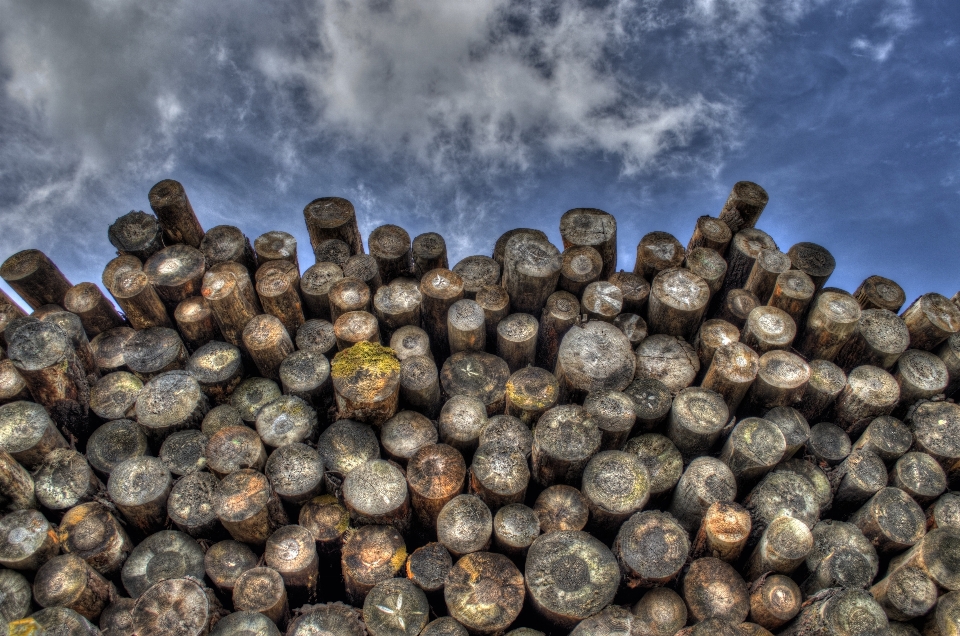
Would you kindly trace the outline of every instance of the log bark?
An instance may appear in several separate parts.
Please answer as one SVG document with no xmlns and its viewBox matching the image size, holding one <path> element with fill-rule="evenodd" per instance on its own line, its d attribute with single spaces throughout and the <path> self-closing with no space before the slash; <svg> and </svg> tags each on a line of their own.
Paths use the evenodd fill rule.
<svg viewBox="0 0 960 636">
<path fill-rule="evenodd" d="M 0 361 L 0 405 L 23 400 L 30 400 L 32 397 L 25 381 L 16 368 L 13 362 L 8 359 L 4 359 Z"/>
<path fill-rule="evenodd" d="M 684 263 L 684 267 L 703 279 L 707 283 L 711 296 L 716 293 L 722 288 L 728 265 L 719 252 L 712 249 L 702 247 L 698 247 L 687 253 Z"/>
<path fill-rule="evenodd" d="M 439 380 L 439 373 L 435 363 L 431 358 L 424 355 L 409 356 L 401 361 L 400 386 L 400 402 L 403 407 L 421 413 L 427 417 L 434 418 L 438 415 L 441 404 L 441 394 Z"/>
<path fill-rule="evenodd" d="M 8 453 L 4 451 L 0 451 L 0 497 L 0 505 L 9 510 L 36 509 L 37 505 L 33 480 L 29 473 Z"/>
<path fill-rule="evenodd" d="M 722 395 L 714 391 L 700 387 L 689 387 L 679 392 L 673 402 L 667 424 L 666 435 L 675 445 L 687 461 L 709 452 L 719 438 L 721 432 L 730 419 L 730 414 Z"/>
<path fill-rule="evenodd" d="M 25 401 L 18 401 L 0 407 L 0 450 L 10 454 L 13 459 L 29 470 L 34 470 L 40 467 L 48 453 L 58 449 L 68 449 L 68 444 L 42 405 Z"/>
<path fill-rule="evenodd" d="M 509 295 L 504 288 L 498 285 L 483 286 L 476 294 L 475 301 L 480 305 L 484 312 L 485 334 L 485 348 L 488 353 L 495 352 L 497 326 L 510 312 L 510 300 Z"/>
<path fill-rule="evenodd" d="M 558 249 L 549 241 L 526 234 L 518 234 L 510 239 L 505 246 L 502 283 L 510 297 L 512 312 L 530 314 L 539 319 L 542 310 L 549 296 L 557 289 L 562 263 L 562 258 Z"/>
<path fill-rule="evenodd" d="M 863 310 L 874 309 L 884 309 L 896 313 L 900 311 L 906 299 L 903 289 L 896 282 L 881 276 L 874 275 L 865 279 L 855 291 L 854 296 Z"/>
<path fill-rule="evenodd" d="M 745 181 L 739 181 L 733 187 L 718 217 L 735 233 L 745 228 L 754 228 L 769 199 L 767 192 L 756 183 Z"/>
<path fill-rule="evenodd" d="M 222 263 L 212 267 L 204 276 L 201 291 L 202 295 L 209 303 L 224 339 L 235 346 L 243 347 L 242 333 L 248 322 L 262 311 L 250 278 L 245 268 L 234 263 Z"/>
<path fill-rule="evenodd" d="M 570 328 L 578 323 L 580 316 L 580 304 L 576 297 L 568 292 L 558 291 L 551 295 L 547 300 L 542 312 L 538 331 L 537 352 L 537 366 L 550 370 L 556 367 L 558 351 L 563 338 Z M 494 325 L 494 335 L 497 329 Z"/>
<path fill-rule="evenodd" d="M 167 179 L 155 184 L 149 192 L 149 201 L 163 231 L 164 241 L 167 245 L 184 244 L 198 249 L 205 234 L 193 210 L 183 186 L 179 182 Z"/>
<path fill-rule="evenodd" d="M 791 268 L 802 271 L 811 277 L 818 292 L 822 290 L 827 280 L 832 273 L 836 266 L 836 261 L 830 252 L 818 244 L 806 242 L 801 242 L 792 246 L 787 253 L 791 260 Z"/>
<path fill-rule="evenodd" d="M 268 274 L 258 278 L 256 287 L 263 311 L 279 319 L 289 334 L 295 334 L 305 320 L 303 308 L 299 292 L 299 279 L 296 284 L 291 281 L 290 277 L 279 271 L 273 270 Z"/>
<path fill-rule="evenodd" d="M 279 368 L 284 359 L 294 351 L 294 346 L 288 332 L 279 318 L 269 314 L 260 314 L 249 321 L 244 328 L 242 335 L 244 347 L 253 359 L 262 376 L 275 380 L 279 380 Z"/>
<path fill-rule="evenodd" d="M 810 428 L 808 422 L 796 408 L 783 406 L 772 409 L 762 416 L 767 420 L 773 423 L 779 428 L 785 439 L 786 447 L 781 461 L 790 459 L 805 445 L 810 435 Z"/>
<path fill-rule="evenodd" d="M 508 241 L 515 236 L 524 235 L 528 235 L 533 237 L 538 240 L 548 241 L 548 239 L 545 233 L 540 230 L 525 228 L 516 228 L 507 231 L 497 239 L 491 256 L 503 269 L 504 263 L 504 255 Z"/>
<path fill-rule="evenodd" d="M 848 294 L 829 291 L 823 291 L 814 301 L 807 318 L 806 323 L 797 343 L 797 350 L 811 359 L 821 359 L 832 361 L 855 333 L 862 313 L 856 301 Z"/>
<path fill-rule="evenodd" d="M 299 273 L 299 265 L 296 240 L 291 234 L 281 231 L 269 231 L 256 238 L 254 244 L 258 265 L 262 267 L 265 263 L 272 261 L 285 261 L 294 265 Z"/>
<path fill-rule="evenodd" d="M 836 363 L 847 372 L 859 365 L 871 365 L 889 371 L 910 345 L 910 334 L 903 320 L 893 312 L 883 309 L 868 309 L 863 311 L 853 334 L 836 356 Z"/>
<path fill-rule="evenodd" d="M 329 239 L 338 239 L 344 241 L 350 247 L 351 255 L 364 253 L 362 241 L 357 222 L 354 206 L 348 200 L 336 197 L 317 198 L 304 208 L 304 216 L 312 247 L 315 251 L 323 241 Z"/>
<path fill-rule="evenodd" d="M 760 306 L 753 309 L 748 316 L 739 340 L 761 354 L 777 349 L 788 349 L 796 336 L 796 325 L 792 317 L 785 312 L 774 307 Z"/>
<path fill-rule="evenodd" d="M 329 295 L 332 288 L 343 279 L 342 269 L 338 265 L 328 262 L 319 262 L 306 270 L 300 280 L 300 293 L 303 300 L 303 307 L 306 318 L 331 320 L 331 308 Z"/>
<path fill-rule="evenodd" d="M 437 269 L 426 273 L 420 283 L 420 291 L 422 295 L 422 316 L 424 329 L 430 336 L 434 357 L 442 360 L 449 355 L 449 340 L 447 330 L 447 317 L 451 306 L 464 297 L 463 282 L 459 275 L 449 270 Z"/>
<path fill-rule="evenodd" d="M 536 348 L 539 326 L 537 319 L 533 315 L 522 313 L 514 313 L 501 320 L 497 328 L 497 355 L 506 362 L 511 373 L 515 373 L 521 369 L 534 364 L 536 356 Z"/>
<path fill-rule="evenodd" d="M 808 275 L 798 270 L 789 270 L 779 274 L 776 278 L 767 303 L 770 306 L 775 307 L 789 314 L 797 324 L 801 324 L 816 290 L 814 283 Z"/>
<path fill-rule="evenodd" d="M 89 387 L 85 371 L 68 336 L 58 325 L 48 322 L 37 321 L 25 324 L 16 330 L 9 343 L 7 354 L 28 386 L 36 402 L 50 409 L 65 402 L 79 403 L 85 407 L 89 400 Z"/>
<path fill-rule="evenodd" d="M 914 348 L 928 351 L 933 349 L 954 333 L 960 331 L 960 308 L 945 297 L 936 293 L 929 293 L 923 295 L 911 304 L 901 315 L 910 333 L 910 346 Z"/>
<path fill-rule="evenodd" d="M 209 302 L 201 296 L 194 296 L 183 301 L 178 305 L 174 313 L 177 327 L 189 350 L 194 351 L 213 340 L 222 340 L 223 338 Z"/>
<path fill-rule="evenodd" d="M 735 288 L 742 288 L 746 283 L 757 259 L 762 251 L 766 249 L 777 249 L 775 242 L 766 232 L 750 227 L 735 231 L 726 255 L 728 266 L 727 275 L 724 282 L 723 290 L 724 294 Z"/>
<path fill-rule="evenodd" d="M 543 486 L 550 486 L 556 483 L 576 484 L 580 482 L 585 467 L 592 456 L 599 450 L 602 436 L 595 422 L 583 408 L 575 405 L 565 405 L 555 407 L 544 414 L 535 429 L 531 458 L 532 473 L 535 480 Z"/>
<path fill-rule="evenodd" d="M 853 446 L 853 450 L 864 450 L 872 452 L 882 459 L 888 465 L 894 462 L 906 453 L 913 443 L 913 435 L 910 429 L 899 420 L 890 416 L 879 416 L 870 422 Z"/>
<path fill-rule="evenodd" d="M 0 268 L 0 276 L 31 308 L 36 309 L 48 304 L 62 305 L 65 297 L 72 285 L 49 258 L 43 252 L 33 249 L 18 252 L 4 261 Z"/>
<path fill-rule="evenodd" d="M 172 327 L 173 323 L 162 300 L 150 283 L 149 278 L 144 272 L 138 269 L 129 269 L 118 274 L 109 289 L 128 322 L 136 329 L 144 329 L 152 327 Z"/>
</svg>

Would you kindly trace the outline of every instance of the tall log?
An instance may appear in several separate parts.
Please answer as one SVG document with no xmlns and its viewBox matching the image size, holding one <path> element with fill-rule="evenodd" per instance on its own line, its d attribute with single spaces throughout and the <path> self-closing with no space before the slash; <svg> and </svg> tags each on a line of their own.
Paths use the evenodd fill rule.
<svg viewBox="0 0 960 636">
<path fill-rule="evenodd" d="M 72 285 L 49 258 L 41 250 L 29 249 L 18 252 L 6 259 L 0 267 L 0 276 L 33 310 L 48 304 L 62 305 L 64 298 Z"/>
<path fill-rule="evenodd" d="M 213 475 L 207 472 L 194 472 L 181 479 L 173 486 L 168 501 L 167 513 L 169 518 L 180 531 L 198 539 L 205 539 L 223 535 L 223 530 L 216 515 L 214 507 L 219 480 Z"/>
<path fill-rule="evenodd" d="M 620 449 L 626 443 L 636 421 L 636 416 L 632 399 L 623 392 L 611 390 L 605 390 L 589 393 L 584 402 L 584 409 L 592 416 L 601 432 L 602 437 L 601 450 L 613 450 Z M 544 410 L 556 404 L 548 401 L 548 405 Z M 548 392 L 541 392 L 541 395 L 552 395 Z M 540 419 L 538 414 L 535 419 Z"/>
<path fill-rule="evenodd" d="M 510 300 L 509 295 L 504 288 L 499 285 L 487 285 L 478 290 L 474 301 L 483 309 L 485 329 L 485 345 L 487 352 L 495 352 L 497 324 L 510 313 Z M 541 334 L 543 327 L 543 318 L 541 318 Z M 548 307 L 550 302 L 548 298 Z"/>
<path fill-rule="evenodd" d="M 666 436 L 674 443 L 685 459 L 689 460 L 709 452 L 729 420 L 729 411 L 721 395 L 711 390 L 700 387 L 689 387 L 679 392 L 673 402 L 666 429 Z"/>
<path fill-rule="evenodd" d="M 264 559 L 267 565 L 280 573 L 294 606 L 301 605 L 306 601 L 312 600 L 317 596 L 319 558 L 314 537 L 307 529 L 297 525 L 286 525 L 274 532 L 265 544 Z"/>
<path fill-rule="evenodd" d="M 793 342 L 797 330 L 795 321 L 785 312 L 774 307 L 766 306 L 760 306 L 753 309 L 748 316 L 739 340 L 761 354 L 776 349 L 788 349 Z"/>
<path fill-rule="evenodd" d="M 155 184 L 149 192 L 149 199 L 151 207 L 156 215 L 164 235 L 164 241 L 167 245 L 184 244 L 198 249 L 205 234 L 193 210 L 184 188 L 179 182 L 167 179 Z"/>
<path fill-rule="evenodd" d="M 328 239 L 321 241 L 319 245 L 313 248 L 316 264 L 325 263 L 333 264 L 341 268 L 346 264 L 350 256 L 350 246 L 342 240 L 336 239 Z"/>
<path fill-rule="evenodd" d="M 299 265 L 297 253 L 297 241 L 291 234 L 281 231 L 268 231 L 255 239 L 254 246 L 258 265 L 262 267 L 266 263 L 272 261 L 285 261 L 294 265 L 299 273 Z"/>
<path fill-rule="evenodd" d="M 481 255 L 467 256 L 451 268 L 463 280 L 464 297 L 468 299 L 475 299 L 478 291 L 485 286 L 499 285 L 501 277 L 501 266 L 494 259 Z"/>
<path fill-rule="evenodd" d="M 421 319 L 421 310 L 422 296 L 417 282 L 408 278 L 399 278 L 393 280 L 390 284 L 380 287 L 375 294 L 373 301 L 374 312 L 379 320 L 385 338 L 391 337 L 394 332 L 406 325 L 419 326 Z"/>
<path fill-rule="evenodd" d="M 204 276 L 201 291 L 202 295 L 208 302 L 225 340 L 236 347 L 243 347 L 242 333 L 248 322 L 261 311 L 258 299 L 247 291 L 253 285 L 245 269 L 239 266 L 241 271 L 231 267 L 229 263 L 221 263 L 210 269 Z"/>
<path fill-rule="evenodd" d="M 531 236 L 538 240 L 548 241 L 546 234 L 541 230 L 526 228 L 516 228 L 507 231 L 497 239 L 491 257 L 503 267 L 504 265 L 504 255 L 506 250 L 506 246 L 510 239 L 516 236 L 527 235 Z"/>
<path fill-rule="evenodd" d="M 17 329 L 9 343 L 7 354 L 27 384 L 36 402 L 52 410 L 59 403 L 70 401 L 85 405 L 88 401 L 89 387 L 84 369 L 68 336 L 58 325 L 48 322 L 37 321 L 25 324 Z"/>
<path fill-rule="evenodd" d="M 848 373 L 854 367 L 866 364 L 886 370 L 890 370 L 910 344 L 909 332 L 903 320 L 893 312 L 883 309 L 867 309 L 862 312 L 854 333 L 838 353 L 836 363 Z"/>
<path fill-rule="evenodd" d="M 0 450 L 0 500 L 0 504 L 7 510 L 14 510 L 33 509 L 37 508 L 34 483 L 29 473 L 8 453 Z"/>
<path fill-rule="evenodd" d="M 412 506 L 420 521 L 425 527 L 434 527 L 440 512 L 447 503 L 462 492 L 467 469 L 462 455 L 452 447 L 445 444 L 435 444 L 422 447 L 410 459 L 407 465 L 407 476 Z"/>
<path fill-rule="evenodd" d="M 420 290 L 422 297 L 422 316 L 424 329 L 430 335 L 434 356 L 440 359 L 445 358 L 449 352 L 449 340 L 447 330 L 447 318 L 450 307 L 464 296 L 463 287 L 463 281 L 460 276 L 450 270 L 436 269 L 426 273 L 420 283 Z"/>
<path fill-rule="evenodd" d="M 756 183 L 745 181 L 739 181 L 733 187 L 718 217 L 734 232 L 738 232 L 742 229 L 754 227 L 769 199 L 767 192 Z"/>
<path fill-rule="evenodd" d="M 354 206 L 348 200 L 336 197 L 317 198 L 304 208 L 304 216 L 312 247 L 316 251 L 323 241 L 329 239 L 339 239 L 345 242 L 350 247 L 351 255 L 364 253 L 362 241 L 357 222 Z"/>
<path fill-rule="evenodd" d="M 768 234 L 752 227 L 748 227 L 735 232 L 726 255 L 728 266 L 727 275 L 724 282 L 723 293 L 736 288 L 742 288 L 747 281 L 755 263 L 761 252 L 765 249 L 777 249 L 776 244 Z"/>
<path fill-rule="evenodd" d="M 707 283 L 711 296 L 719 291 L 722 287 L 728 265 L 719 252 L 712 249 L 699 247 L 687 253 L 684 263 L 684 267 L 703 279 Z"/>
<path fill-rule="evenodd" d="M 779 516 L 774 519 L 763 532 L 758 543 L 745 566 L 744 575 L 747 580 L 754 581 L 767 573 L 785 574 L 789 575 L 803 563 L 814 547 L 814 539 L 809 527 L 801 521 L 789 516 Z"/>
<path fill-rule="evenodd" d="M 303 308 L 299 292 L 299 280 L 292 282 L 289 276 L 277 270 L 273 270 L 262 277 L 258 276 L 256 288 L 262 306 L 265 312 L 278 318 L 290 334 L 295 334 L 305 320 Z"/>
<path fill-rule="evenodd" d="M 371 294 L 376 292 L 383 284 L 385 284 L 380 274 L 377 262 L 372 256 L 365 254 L 358 254 L 351 257 L 343 267 L 344 276 L 348 278 L 354 278 L 361 281 L 369 287 Z"/>
<path fill-rule="evenodd" d="M 723 291 L 715 297 L 720 299 L 716 309 L 712 314 L 713 318 L 721 319 L 730 323 L 738 328 L 742 329 L 751 311 L 761 305 L 754 293 L 739 288 L 735 288 L 728 291 Z"/>
<path fill-rule="evenodd" d="M 331 310 L 329 296 L 332 287 L 343 278 L 342 269 L 338 265 L 328 262 L 319 262 L 306 270 L 300 280 L 300 294 L 303 300 L 303 307 L 305 316 L 311 319 L 323 319 L 329 321 L 331 317 Z"/>
<path fill-rule="evenodd" d="M 560 232 L 565 250 L 577 246 L 589 246 L 596 249 L 601 256 L 602 262 L 601 279 L 607 279 L 616 271 L 617 257 L 617 235 L 616 220 L 612 215 L 601 210 L 590 208 L 575 208 L 564 213 L 560 221 Z"/>
<path fill-rule="evenodd" d="M 801 610 L 803 599 L 802 593 L 796 583 L 790 578 L 780 574 L 772 574 L 757 581 L 751 586 L 750 595 L 750 611 L 749 618 L 755 623 L 768 630 L 775 630 L 792 620 Z"/>
<path fill-rule="evenodd" d="M 843 370 L 830 361 L 816 359 L 810 361 L 810 378 L 803 396 L 796 407 L 807 420 L 814 420 L 827 412 L 846 385 L 847 377 Z"/>
<path fill-rule="evenodd" d="M 776 465 L 784 456 L 786 449 L 786 440 L 778 426 L 769 420 L 749 416 L 739 421 L 729 435 L 718 458 L 730 468 L 736 479 L 740 492 L 745 491 Z"/>
<path fill-rule="evenodd" d="M 288 595 L 282 576 L 275 569 L 268 567 L 256 567 L 245 571 L 239 576 L 233 589 L 232 598 L 234 608 L 239 611 L 257 612 L 264 615 L 280 628 L 286 627 L 290 617 L 290 611 Z"/>
<path fill-rule="evenodd" d="M 235 262 L 246 267 L 251 274 L 257 270 L 257 258 L 250 241 L 238 227 L 226 225 L 220 225 L 207 230 L 198 248 L 203 252 L 207 267 L 223 262 Z"/>
<path fill-rule="evenodd" d="M 42 607 L 65 607 L 73 610 L 90 620 L 96 620 L 109 601 L 113 591 L 113 585 L 79 557 L 70 553 L 54 557 L 37 570 L 33 588 L 36 601 Z"/>
<path fill-rule="evenodd" d="M 558 350 L 565 335 L 580 319 L 580 304 L 576 297 L 568 292 L 558 291 L 549 296 L 541 314 L 537 345 L 537 366 L 550 370 L 556 367 Z"/>
<path fill-rule="evenodd" d="M 427 232 L 414 238 L 412 244 L 412 254 L 414 265 L 413 277 L 418 280 L 427 272 L 433 269 L 449 269 L 446 244 L 442 236 L 434 232 Z"/>
<path fill-rule="evenodd" d="M 856 331 L 861 315 L 860 307 L 849 294 L 825 291 L 816 297 L 811 308 L 804 328 L 797 342 L 797 350 L 809 358 L 816 358 L 832 361 Z"/>
<path fill-rule="evenodd" d="M 193 296 L 181 302 L 175 310 L 174 315 L 178 329 L 190 351 L 194 351 L 213 340 L 222 340 L 223 338 L 209 302 L 201 296 Z"/>
<path fill-rule="evenodd" d="M 400 399 L 402 407 L 419 412 L 428 417 L 437 417 L 441 404 L 441 395 L 439 379 L 439 372 L 433 359 L 422 354 L 401 359 L 400 386 Z"/>
<path fill-rule="evenodd" d="M 506 362 L 511 374 L 535 362 L 537 338 L 539 326 L 537 319 L 532 315 L 524 313 L 514 313 L 501 320 L 497 328 L 497 355 Z"/>
<path fill-rule="evenodd" d="M 853 369 L 848 375 L 846 384 L 835 400 L 835 419 L 838 425 L 850 434 L 857 435 L 876 417 L 890 414 L 898 403 L 900 395 L 900 390 L 895 378 L 885 371 L 873 366 L 865 365 Z"/>
<path fill-rule="evenodd" d="M 556 290 L 562 264 L 562 260 L 559 250 L 549 241 L 526 234 L 518 234 L 510 239 L 505 246 L 503 272 L 503 285 L 510 296 L 512 311 L 531 314 L 538 318 L 548 297 Z"/>
<path fill-rule="evenodd" d="M 678 482 L 683 471 L 683 464 L 682 455 L 673 443 L 665 436 L 654 433 L 648 433 L 632 438 L 623 445 L 623 451 L 635 454 L 646 467 L 649 474 L 649 488 L 652 499 L 668 494 Z"/>
<path fill-rule="evenodd" d="M 124 321 L 96 285 L 92 283 L 85 282 L 72 287 L 66 292 L 63 301 L 66 310 L 79 316 L 87 335 L 92 338 L 109 329 L 123 325 Z"/>
<path fill-rule="evenodd" d="M 731 502 L 714 502 L 707 508 L 695 538 L 691 552 L 694 559 L 706 556 L 717 558 L 727 562 L 737 562 L 751 533 L 752 521 L 749 512 L 738 504 Z"/>
<path fill-rule="evenodd" d="M 806 274 L 798 270 L 788 270 L 778 275 L 769 296 L 768 305 L 782 310 L 792 317 L 798 324 L 802 322 L 816 289 L 812 279 Z"/>
<path fill-rule="evenodd" d="M 767 304 L 775 288 L 779 276 L 790 269 L 791 265 L 790 258 L 777 249 L 768 249 L 761 250 L 755 261 L 748 277 L 744 285 L 745 289 L 755 294 L 762 303 Z"/>
<path fill-rule="evenodd" d="M 486 344 L 486 329 L 484 311 L 475 301 L 466 298 L 456 301 L 449 309 L 447 316 L 447 327 L 450 351 L 454 353 L 462 351 L 484 351 Z"/>
<path fill-rule="evenodd" d="M 138 269 L 130 269 L 117 274 L 109 289 L 115 300 L 129 322 L 135 329 L 143 329 L 153 327 L 173 327 L 166 307 L 145 273 Z"/>
<path fill-rule="evenodd" d="M 792 268 L 802 271 L 811 277 L 818 291 L 823 289 L 826 281 L 833 272 L 836 266 L 836 261 L 830 252 L 818 244 L 806 242 L 801 242 L 792 246 L 787 253 L 791 260 Z"/>
<path fill-rule="evenodd" d="M 18 463 L 31 470 L 39 468 L 47 454 L 57 449 L 66 449 L 68 444 L 42 405 L 25 401 L 19 401 L 0 406 L 0 450 L 11 455 Z"/>
</svg>

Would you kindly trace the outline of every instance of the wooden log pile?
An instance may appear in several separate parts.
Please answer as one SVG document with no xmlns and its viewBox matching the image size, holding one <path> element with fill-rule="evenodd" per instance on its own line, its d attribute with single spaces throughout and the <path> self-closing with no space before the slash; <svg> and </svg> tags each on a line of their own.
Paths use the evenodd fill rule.
<svg viewBox="0 0 960 636">
<path fill-rule="evenodd" d="M 960 295 L 925 294 L 908 305 L 897 282 L 873 275 L 852 293 L 828 286 L 835 257 L 813 242 L 783 247 L 757 226 L 768 196 L 756 183 L 738 182 L 717 216 L 697 218 L 688 244 L 657 230 L 639 238 L 633 271 L 617 269 L 617 220 L 599 209 L 573 208 L 559 219 L 561 246 L 536 229 L 515 228 L 492 243 L 491 254 L 469 256 L 450 267 L 443 237 L 433 232 L 413 237 L 396 224 L 374 228 L 365 247 L 351 202 L 319 197 L 303 209 L 310 250 L 279 229 L 251 240 L 237 227 L 220 225 L 205 232 L 181 184 L 166 179 L 148 193 L 153 213 L 130 212 L 108 228 L 118 255 L 105 265 L 102 284 L 118 308 L 93 283 L 72 284 L 48 256 L 33 248 L 7 258 L 0 274 L 30 308 L 0 297 L 0 634 L 436 636 L 478 634 L 879 636 L 960 634 L 960 493 L 960 404 Z"/>
</svg>

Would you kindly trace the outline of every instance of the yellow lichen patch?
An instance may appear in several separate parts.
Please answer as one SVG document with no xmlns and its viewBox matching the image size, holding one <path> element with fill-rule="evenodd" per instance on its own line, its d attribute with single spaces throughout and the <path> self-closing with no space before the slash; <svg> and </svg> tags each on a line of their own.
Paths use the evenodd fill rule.
<svg viewBox="0 0 960 636">
<path fill-rule="evenodd" d="M 45 630 L 32 618 L 24 618 L 9 623 L 8 626 L 10 636 L 37 636 L 45 634 Z"/>
<path fill-rule="evenodd" d="M 391 559 L 391 565 L 395 571 L 399 571 L 406 561 L 408 556 L 405 546 L 400 546 L 396 551 Z"/>
<path fill-rule="evenodd" d="M 393 349 L 372 342 L 362 341 L 336 354 L 333 359 L 331 366 L 331 374 L 333 378 L 347 378 L 362 370 L 378 376 L 386 376 L 400 372 L 400 363 Z"/>
</svg>

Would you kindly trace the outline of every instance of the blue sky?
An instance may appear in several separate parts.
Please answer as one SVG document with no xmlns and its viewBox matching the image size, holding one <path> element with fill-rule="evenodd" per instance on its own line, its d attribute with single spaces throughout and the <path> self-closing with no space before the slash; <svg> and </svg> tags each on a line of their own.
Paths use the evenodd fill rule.
<svg viewBox="0 0 960 636">
<path fill-rule="evenodd" d="M 901 283 L 909 301 L 928 290 L 952 295 L 960 285 L 960 4 L 954 0 L 662 0 L 416 0 L 299 0 L 217 3 L 109 0 L 0 0 L 0 258 L 32 246 L 46 251 L 73 282 L 95 281 L 112 254 L 105 230 L 114 219 L 132 209 L 149 209 L 146 192 L 161 178 L 181 180 L 203 225 L 238 224 L 251 239 L 268 230 L 285 229 L 300 240 L 302 268 L 312 263 L 301 212 L 305 204 L 318 196 L 344 196 L 356 204 L 363 236 L 382 223 L 402 224 L 412 235 L 439 230 L 447 240 L 452 263 L 470 254 L 489 254 L 498 235 L 515 226 L 539 227 L 559 245 L 558 218 L 572 207 L 600 207 L 618 217 L 621 268 L 631 269 L 638 239 L 649 230 L 668 230 L 686 244 L 698 215 L 717 215 L 734 181 L 753 180 L 767 188 L 771 200 L 759 224 L 785 250 L 798 241 L 817 241 L 832 251 L 839 263 L 831 283 L 852 291 L 864 277 L 880 273 Z"/>
</svg>

